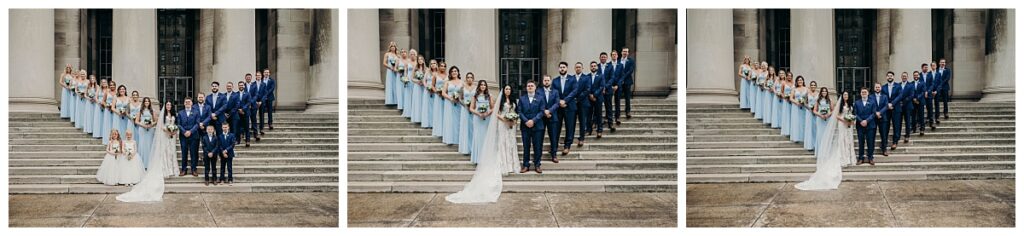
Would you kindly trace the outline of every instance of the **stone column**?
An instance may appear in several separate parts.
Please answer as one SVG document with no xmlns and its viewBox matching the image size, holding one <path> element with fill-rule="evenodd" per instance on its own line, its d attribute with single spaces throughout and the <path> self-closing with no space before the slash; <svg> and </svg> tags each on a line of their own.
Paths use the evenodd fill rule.
<svg viewBox="0 0 1024 236">
<path fill-rule="evenodd" d="M 687 55 L 686 97 L 687 103 L 715 103 L 734 104 L 738 103 L 736 86 L 732 68 L 734 47 L 732 26 L 733 22 L 732 10 L 726 9 L 697 9 L 687 11 L 686 29 Z"/>
<path fill-rule="evenodd" d="M 553 68 L 547 74 L 553 77 L 558 76 L 558 62 L 563 61 L 568 62 L 568 74 L 574 73 L 574 66 L 576 62 L 580 62 L 584 63 L 584 71 L 589 71 L 589 62 L 599 60 L 599 53 L 603 51 L 609 51 L 612 34 L 612 13 L 611 9 L 563 9 L 562 12 L 563 37 L 561 47 L 561 57 L 557 60 L 547 61 L 545 67 Z"/>
<path fill-rule="evenodd" d="M 817 81 L 819 87 L 828 87 L 833 90 L 836 86 L 835 79 L 835 46 L 834 15 L 832 9 L 796 9 L 791 11 L 791 45 L 793 45 L 791 53 L 791 69 L 795 76 L 802 75 L 809 81 Z"/>
<path fill-rule="evenodd" d="M 246 73 L 256 73 L 256 65 L 255 9 L 215 9 L 214 14 L 213 31 L 213 52 L 212 77 L 200 78 L 195 83 L 197 92 L 210 93 L 210 84 L 215 81 L 219 82 L 223 88 L 225 82 L 243 80 Z M 303 80 L 299 78 L 280 77 L 278 73 L 273 75 L 281 80 L 277 80 L 278 88 L 275 95 L 280 95 L 294 92 L 290 90 L 285 90 L 282 86 L 287 87 L 286 83 L 292 83 L 292 80 Z"/>
<path fill-rule="evenodd" d="M 321 25 L 321 36 L 317 41 L 323 45 L 318 53 L 319 57 L 319 63 L 315 65 L 310 66 L 310 74 L 313 79 L 310 84 L 310 93 L 306 112 L 338 112 L 339 82 L 340 78 L 338 72 L 339 66 L 338 23 L 339 25 L 338 13 L 338 9 L 317 9 L 325 14 L 329 14 L 329 20 L 317 23 Z M 367 24 L 373 26 L 376 24 Z"/>
<path fill-rule="evenodd" d="M 384 99 L 384 87 L 380 73 L 376 73 L 378 70 L 366 70 L 362 68 L 382 68 L 382 51 L 379 51 L 377 45 L 380 41 L 380 28 L 376 23 L 379 19 L 378 10 L 374 9 L 348 9 L 347 24 L 348 28 L 347 39 L 347 63 L 348 99 Z"/>
<path fill-rule="evenodd" d="M 60 76 L 64 71 L 66 64 L 71 64 L 73 68 L 86 68 L 81 62 L 80 50 L 81 46 L 80 17 L 80 9 L 54 9 L 54 19 L 55 23 L 54 30 L 55 52 L 54 71 L 56 76 Z M 60 86 L 54 86 L 54 92 L 59 95 Z M 60 99 L 58 95 L 57 99 Z"/>
<path fill-rule="evenodd" d="M 491 82 L 491 86 L 495 85 L 498 78 L 498 52 L 497 9 L 450 9 L 446 10 L 445 19 L 446 56 L 447 66 L 458 66 L 463 77 L 469 72 L 473 72 L 477 80 L 483 79 Z"/>
<path fill-rule="evenodd" d="M 733 24 L 734 46 L 735 50 L 734 54 L 733 73 L 733 77 L 737 82 L 736 89 L 739 89 L 739 84 L 740 78 L 736 75 L 739 67 L 743 62 L 744 57 L 750 56 L 752 66 L 753 65 L 765 60 L 764 58 L 759 58 L 759 53 L 758 42 L 759 40 L 758 9 L 733 9 Z"/>
<path fill-rule="evenodd" d="M 642 95 L 646 94 L 663 96 L 668 94 L 670 85 L 677 80 L 676 71 L 677 46 L 675 38 L 677 30 L 677 9 L 638 9 L 637 14 L 637 27 L 636 48 L 631 50 L 631 57 L 636 60 L 636 67 L 634 77 L 634 90 L 637 95 Z"/>
<path fill-rule="evenodd" d="M 875 29 L 872 60 L 873 69 L 872 73 L 875 78 L 885 78 L 886 72 L 890 70 L 890 53 L 891 13 L 892 9 L 877 9 L 876 25 L 876 29 Z M 912 79 L 912 71 L 908 72 L 909 79 Z M 899 72 L 895 80 L 899 81 Z"/>
<path fill-rule="evenodd" d="M 157 95 L 157 27 L 156 9 L 115 9 L 113 13 L 112 52 L 112 78 L 117 84 L 126 86 L 129 96 L 132 91 L 138 91 L 142 97 L 148 96 L 153 97 Z"/>
<path fill-rule="evenodd" d="M 9 35 L 18 37 L 9 37 L 8 56 L 9 72 L 9 112 L 57 112 L 57 94 L 53 88 L 57 86 L 57 74 L 54 74 L 53 65 L 55 61 L 54 36 L 54 9 L 10 9 L 9 14 Z"/>
<path fill-rule="evenodd" d="M 932 33 L 931 26 L 932 22 L 930 9 L 892 9 L 890 21 L 892 50 L 889 61 L 889 68 L 884 71 L 878 71 L 883 75 L 876 78 L 876 82 L 883 83 L 887 82 L 884 73 L 890 70 L 896 74 L 895 81 L 899 81 L 901 72 L 907 72 L 911 77 L 914 70 L 920 70 L 920 65 L 925 62 L 931 61 L 932 57 Z"/>
<path fill-rule="evenodd" d="M 995 24 L 992 28 L 993 32 L 992 37 L 994 37 L 992 41 L 994 48 L 986 57 L 985 89 L 982 91 L 983 95 L 980 101 L 985 102 L 1010 102 L 1015 101 L 1015 50 L 1014 46 L 1015 40 L 1015 9 L 996 9 L 994 10 L 988 10 L 988 14 L 994 14 L 991 24 Z M 955 71 L 958 68 L 950 68 Z"/>
<path fill-rule="evenodd" d="M 543 36 L 542 38 L 544 47 L 543 52 L 543 62 L 549 62 L 541 66 L 541 74 L 557 74 L 558 68 L 556 63 L 561 60 L 562 56 L 563 38 L 563 12 L 569 10 L 557 9 L 548 9 L 546 12 L 546 18 Z M 606 48 L 600 51 L 608 52 L 607 46 Z M 589 65 L 585 69 L 589 71 Z M 593 55 L 600 55 L 598 53 Z"/>
<path fill-rule="evenodd" d="M 377 52 L 382 57 L 387 50 L 389 42 L 396 42 L 399 51 L 402 49 L 409 49 L 411 44 L 410 9 L 380 9 L 378 17 L 380 37 L 380 45 Z M 386 77 L 386 70 L 381 63 L 377 67 L 379 72 L 380 83 L 384 84 Z M 449 63 L 446 65 L 450 66 L 453 64 Z M 446 10 L 446 14 L 450 11 Z"/>
<path fill-rule="evenodd" d="M 306 108 L 308 84 L 309 80 L 310 59 L 309 52 L 310 32 L 312 11 L 307 9 L 278 9 L 276 20 L 276 54 L 276 71 L 272 74 L 277 81 L 277 88 L 276 101 L 278 109 L 287 110 L 301 110 Z"/>
<path fill-rule="evenodd" d="M 950 81 L 950 84 L 953 89 L 951 96 L 956 97 L 964 97 L 977 98 L 981 97 L 982 89 L 985 84 L 983 80 L 977 78 L 985 78 L 985 40 L 986 22 L 984 9 L 953 9 L 953 26 L 952 28 L 954 41 L 952 58 L 947 58 L 947 66 L 953 70 L 953 78 L 963 78 Z M 916 64 L 918 71 L 922 61 Z"/>
</svg>

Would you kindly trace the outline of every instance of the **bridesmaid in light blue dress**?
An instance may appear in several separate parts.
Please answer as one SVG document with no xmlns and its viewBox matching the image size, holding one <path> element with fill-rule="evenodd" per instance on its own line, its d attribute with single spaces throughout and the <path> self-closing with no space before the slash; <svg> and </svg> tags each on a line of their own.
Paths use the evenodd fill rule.
<svg viewBox="0 0 1024 236">
<path fill-rule="evenodd" d="M 139 156 L 141 157 L 144 167 L 149 167 L 150 151 L 152 147 L 153 137 L 156 128 L 152 127 L 156 124 L 155 119 L 155 113 L 152 109 L 152 103 L 151 98 L 147 97 L 142 99 L 141 109 L 135 121 L 139 132 L 136 136 L 137 142 L 139 149 Z"/>
<path fill-rule="evenodd" d="M 115 126 L 113 126 L 115 115 L 112 111 L 114 109 L 116 96 L 116 84 L 112 79 L 108 84 L 104 102 L 105 106 L 104 111 L 103 126 L 102 130 L 106 130 L 103 132 L 103 140 L 104 144 L 108 143 L 109 141 L 110 130 Z"/>
<path fill-rule="evenodd" d="M 103 114 L 105 98 L 105 93 L 107 85 L 106 80 L 100 80 L 97 86 L 96 85 L 93 93 L 95 94 L 93 104 L 94 102 L 94 107 L 92 121 L 92 130 L 93 128 L 92 137 L 95 138 L 100 138 L 103 136 L 102 133 L 107 133 L 103 131 Z"/>
<path fill-rule="evenodd" d="M 433 106 L 433 77 L 436 66 L 436 62 L 431 61 L 432 65 L 424 69 L 424 78 L 421 87 L 423 90 L 420 99 L 420 120 L 421 128 L 430 128 L 434 125 L 431 119 L 434 113 Z M 422 62 L 424 59 L 421 55 L 418 60 Z"/>
<path fill-rule="evenodd" d="M 386 70 L 385 93 L 385 105 L 396 105 L 397 101 L 396 97 L 397 75 L 396 68 L 398 60 L 397 55 L 397 47 L 395 42 L 390 42 L 388 49 L 383 58 L 384 58 L 383 64 Z"/>
<path fill-rule="evenodd" d="M 71 64 L 66 64 L 65 70 L 58 78 L 58 82 L 61 86 L 61 101 L 59 109 L 60 109 L 60 118 L 70 118 L 70 106 L 71 100 L 73 96 L 71 88 L 71 84 L 74 78 L 72 69 Z"/>
<path fill-rule="evenodd" d="M 95 123 L 93 120 L 94 116 L 99 112 L 99 108 L 95 100 L 98 94 L 96 92 L 97 86 L 96 81 L 94 75 L 90 75 L 90 79 L 88 85 L 86 89 L 85 109 L 83 121 L 84 122 L 83 127 L 84 132 L 91 135 L 93 132 L 93 124 Z"/>
<path fill-rule="evenodd" d="M 79 91 L 78 89 L 81 82 L 81 77 L 79 73 L 74 73 L 71 82 L 69 86 L 70 92 L 71 97 L 70 97 L 68 105 L 69 107 L 68 111 L 69 119 L 73 124 L 77 122 L 78 118 L 77 115 L 78 115 L 77 111 L 79 98 Z"/>
<path fill-rule="evenodd" d="M 793 106 L 789 99 L 794 91 L 792 83 L 792 79 L 787 76 L 783 84 L 783 95 L 781 99 L 782 107 L 779 121 L 780 125 L 781 134 L 785 136 L 790 136 L 790 123 L 791 119 L 790 117 L 791 111 Z"/>
<path fill-rule="evenodd" d="M 433 74 L 435 94 L 432 105 L 434 112 L 432 119 L 433 125 L 431 134 L 435 137 L 442 137 L 444 132 L 445 116 L 447 113 L 445 110 L 447 102 L 443 94 L 446 88 L 447 79 L 446 66 L 444 62 L 441 62 L 439 68 L 438 66 Z M 435 68 L 436 60 L 431 60 L 431 67 Z"/>
<path fill-rule="evenodd" d="M 764 67 L 758 66 L 756 72 L 756 79 L 753 84 L 753 91 L 752 95 L 753 101 L 751 105 L 751 109 L 754 113 L 755 119 L 763 120 L 764 118 L 763 100 L 764 94 L 763 96 L 764 91 L 761 85 L 765 82 L 767 75 L 764 70 Z"/>
<path fill-rule="evenodd" d="M 761 105 L 762 107 L 761 112 L 763 113 L 762 118 L 762 123 L 770 126 L 771 122 L 773 116 L 771 106 L 773 104 L 772 95 L 772 90 L 774 83 L 775 76 L 775 72 L 772 67 L 769 67 L 768 74 L 765 79 L 765 83 L 762 90 Z"/>
<path fill-rule="evenodd" d="M 475 86 L 475 75 L 471 72 L 466 74 L 465 85 L 463 86 L 462 97 L 460 100 L 459 119 L 459 143 L 458 152 L 462 154 L 470 154 L 472 150 L 473 141 L 472 137 L 473 127 L 471 122 L 472 118 L 469 109 L 471 109 L 470 105 L 476 92 Z"/>
<path fill-rule="evenodd" d="M 826 128 L 828 118 L 833 115 L 832 110 L 834 105 L 830 97 L 830 90 L 826 87 L 822 87 L 819 93 L 819 97 L 816 108 L 815 107 L 816 112 L 815 123 L 816 124 L 815 137 L 821 137 L 823 132 Z M 818 149 L 820 140 L 815 140 L 815 144 L 816 152 Z"/>
<path fill-rule="evenodd" d="M 473 132 L 472 139 L 473 141 L 471 153 L 471 163 L 477 164 L 480 159 L 481 149 L 487 132 L 488 124 L 495 100 L 490 96 L 487 80 L 480 80 L 476 89 L 476 95 L 474 96 L 473 103 L 470 105 L 472 114 Z"/>
<path fill-rule="evenodd" d="M 804 126 L 805 112 L 804 105 L 806 101 L 807 90 L 804 78 L 802 76 L 798 76 L 794 84 L 793 95 L 790 99 L 792 106 L 790 113 L 790 140 L 794 142 L 803 142 Z"/>
<path fill-rule="evenodd" d="M 738 74 L 740 81 L 739 100 L 739 105 L 741 109 L 750 108 L 749 101 L 748 97 L 750 96 L 749 90 L 750 86 L 750 79 L 752 75 L 750 65 L 750 56 L 744 56 L 743 61 L 738 70 Z"/>
<path fill-rule="evenodd" d="M 114 109 L 115 113 L 113 119 L 112 125 L 112 129 L 116 129 L 120 132 L 123 133 L 127 126 L 127 117 L 126 119 L 128 108 L 129 100 L 126 94 L 126 88 L 124 85 L 120 85 L 117 89 L 117 97 L 115 98 Z"/>
<path fill-rule="evenodd" d="M 803 138 L 804 145 L 803 145 L 806 150 L 814 150 L 816 146 L 816 137 L 817 126 L 815 112 L 815 105 L 818 104 L 818 98 L 817 85 L 816 81 L 810 81 L 807 93 L 807 101 L 804 112 L 805 116 L 804 123 L 805 126 Z"/>
<path fill-rule="evenodd" d="M 403 76 L 405 80 L 403 87 L 403 91 L 401 91 L 401 100 L 399 103 L 404 107 L 402 111 L 402 116 L 410 119 L 413 115 L 413 109 L 412 98 L 415 94 L 413 93 L 415 86 L 412 80 L 414 76 L 416 65 L 416 52 L 413 48 L 405 59 L 406 70 Z"/>
<path fill-rule="evenodd" d="M 779 128 L 781 125 L 781 118 L 783 106 L 781 97 L 784 80 L 784 74 L 780 74 L 773 82 L 773 89 L 771 114 L 771 128 Z"/>
<path fill-rule="evenodd" d="M 86 118 L 86 113 L 88 109 L 87 95 L 86 95 L 88 87 L 88 81 L 84 76 L 80 76 L 80 80 L 78 81 L 77 88 L 79 95 L 77 98 L 75 108 L 75 127 L 77 128 L 84 129 L 87 122 Z"/>
<path fill-rule="evenodd" d="M 135 122 L 141 111 L 142 106 L 138 91 L 132 91 L 131 101 L 129 103 L 129 110 L 127 118 L 125 122 L 127 123 L 126 130 L 130 130 L 133 134 L 139 134 L 139 129 Z M 139 141 L 140 135 L 134 135 L 132 140 Z"/>
<path fill-rule="evenodd" d="M 446 99 L 445 110 L 445 116 L 444 130 L 442 140 L 445 144 L 459 144 L 459 137 L 460 125 L 459 121 L 461 105 L 459 98 L 461 98 L 463 83 L 460 76 L 458 67 L 452 66 L 449 70 L 449 79 L 445 86 L 446 86 L 443 95 Z"/>
<path fill-rule="evenodd" d="M 406 76 L 407 72 L 411 70 L 407 65 L 406 61 L 408 60 L 408 54 L 405 49 L 401 49 L 399 53 L 399 57 L 396 66 L 395 95 L 398 110 L 403 110 L 402 114 L 403 118 L 407 114 L 404 110 L 405 109 L 404 96 L 405 88 L 407 84 L 403 80 L 409 79 Z"/>
<path fill-rule="evenodd" d="M 422 84 L 425 76 L 425 67 L 423 59 L 421 56 L 417 56 L 412 59 L 415 60 L 414 70 L 411 74 L 411 82 L 409 86 L 412 90 L 410 99 L 411 103 L 408 105 L 411 107 L 410 116 L 410 120 L 414 123 L 422 123 L 422 98 L 425 90 Z M 415 56 L 415 49 L 413 52 Z"/>
</svg>

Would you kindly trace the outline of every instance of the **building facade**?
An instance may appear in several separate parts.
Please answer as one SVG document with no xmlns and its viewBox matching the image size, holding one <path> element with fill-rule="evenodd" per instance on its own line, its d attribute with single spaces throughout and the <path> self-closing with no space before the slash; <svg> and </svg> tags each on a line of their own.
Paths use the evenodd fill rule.
<svg viewBox="0 0 1024 236">
<path fill-rule="evenodd" d="M 244 75 L 265 68 L 271 69 L 277 81 L 276 104 L 281 110 L 338 111 L 338 9 L 12 9 L 10 13 L 10 111 L 55 111 L 60 98 L 57 79 L 67 63 L 101 79 L 111 79 L 131 90 L 138 90 L 142 96 L 180 104 L 183 98 L 201 92 L 208 92 L 211 82 L 227 83 L 244 80 Z"/>
<path fill-rule="evenodd" d="M 473 72 L 478 80 L 483 79 L 494 82 L 499 81 L 501 85 L 510 84 L 517 88 L 530 79 L 540 80 L 542 75 L 557 75 L 559 61 L 566 61 L 571 65 L 582 61 L 589 72 L 589 61 L 599 61 L 599 53 L 627 47 L 631 49 L 631 58 L 636 60 L 635 95 L 665 95 L 672 93 L 676 81 L 677 35 L 677 9 L 362 9 L 350 9 L 348 17 L 348 89 L 350 98 L 365 99 L 383 99 L 385 71 L 382 65 L 382 58 L 389 42 L 395 41 L 400 49 L 415 49 L 428 60 L 435 59 L 446 61 L 448 66 L 458 66 L 463 74 Z"/>
<path fill-rule="evenodd" d="M 745 55 L 756 61 L 766 61 L 777 69 L 784 69 L 833 90 L 850 91 L 878 82 L 885 83 L 887 71 L 897 73 L 896 81 L 902 72 L 920 71 L 920 64 L 945 58 L 953 74 L 950 83 L 952 99 L 991 101 L 1014 101 L 1014 68 L 1015 9 L 731 9 L 687 9 L 687 103 L 738 103 L 739 79 L 736 73 Z"/>
</svg>

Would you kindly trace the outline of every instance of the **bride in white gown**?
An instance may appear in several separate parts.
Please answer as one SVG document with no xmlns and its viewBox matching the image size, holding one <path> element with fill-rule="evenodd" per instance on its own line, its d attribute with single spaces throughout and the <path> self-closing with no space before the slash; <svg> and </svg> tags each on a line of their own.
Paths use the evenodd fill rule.
<svg viewBox="0 0 1024 236">
<path fill-rule="evenodd" d="M 515 134 L 516 120 L 507 120 L 503 117 L 508 113 L 514 111 L 515 101 L 511 96 L 511 87 L 505 85 L 499 98 L 499 112 L 492 113 L 481 149 L 480 158 L 471 181 L 465 185 L 463 190 L 447 196 L 446 200 L 453 203 L 487 203 L 496 202 L 500 195 L 503 187 L 502 182 L 502 175 L 515 172 L 518 167 L 517 147 Z"/>
<path fill-rule="evenodd" d="M 171 103 L 167 102 L 162 110 L 156 126 L 160 131 L 154 134 L 153 142 L 151 152 L 151 160 L 142 181 L 133 187 L 130 192 L 124 193 L 116 197 L 117 200 L 125 202 L 144 202 L 161 201 L 165 189 L 164 182 L 165 177 L 177 175 L 179 170 L 175 161 L 176 157 L 176 149 L 174 137 L 177 132 L 170 132 L 165 129 L 166 124 L 175 124 L 175 114 Z"/>
<path fill-rule="evenodd" d="M 842 117 L 853 112 L 850 106 L 849 94 L 844 91 L 839 103 L 833 105 L 831 111 L 838 111 L 832 113 L 829 117 L 826 125 L 818 139 L 818 145 L 815 151 L 816 163 L 816 170 L 807 181 L 802 182 L 795 185 L 796 188 L 802 190 L 830 190 L 837 189 L 842 179 L 842 167 L 848 166 L 855 163 L 856 156 L 854 150 L 854 146 L 852 122 L 845 121 Z M 821 96 L 824 100 L 828 95 L 828 89 L 823 87 Z"/>
</svg>

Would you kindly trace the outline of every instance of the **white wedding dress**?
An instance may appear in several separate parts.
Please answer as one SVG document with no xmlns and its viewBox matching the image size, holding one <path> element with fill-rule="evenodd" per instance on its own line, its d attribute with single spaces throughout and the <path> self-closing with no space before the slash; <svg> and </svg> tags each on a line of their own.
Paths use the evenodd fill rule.
<svg viewBox="0 0 1024 236">
<path fill-rule="evenodd" d="M 161 201 L 165 189 L 164 182 L 165 177 L 177 175 L 179 170 L 175 161 L 176 157 L 176 147 L 172 138 L 163 130 L 165 123 L 162 118 L 157 120 L 158 124 L 154 127 L 160 129 L 154 135 L 149 165 L 142 181 L 135 185 L 131 190 L 116 197 L 117 200 L 125 202 L 148 202 Z M 168 116 L 168 123 L 174 124 L 174 116 Z M 159 117 L 165 117 L 164 113 Z"/>
<path fill-rule="evenodd" d="M 827 124 L 818 140 L 819 144 L 815 151 L 816 163 L 816 170 L 807 181 L 802 182 L 795 185 L 796 188 L 802 190 L 832 190 L 837 189 L 842 179 L 842 167 L 848 166 L 855 162 L 856 156 L 854 151 L 853 128 L 844 124 L 839 121 L 840 117 L 834 115 L 829 117 Z M 844 113 L 850 112 L 851 108 L 847 106 Z"/>
<path fill-rule="evenodd" d="M 513 111 L 514 104 L 506 103 L 501 112 L 492 113 L 488 125 L 487 132 L 484 137 L 479 161 L 471 181 L 464 186 L 463 190 L 447 196 L 446 200 L 453 203 L 491 203 L 496 202 L 500 195 L 503 187 L 502 182 L 502 176 L 507 173 L 515 173 L 518 166 L 517 146 L 515 132 L 516 124 L 509 128 L 507 124 L 498 121 L 497 116 Z M 502 94 L 499 98 L 505 98 Z"/>
</svg>

